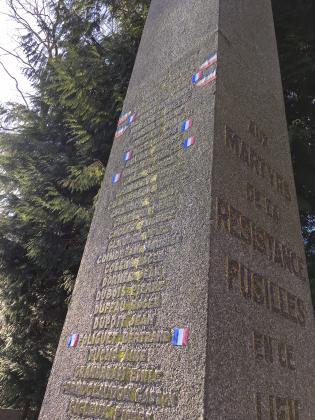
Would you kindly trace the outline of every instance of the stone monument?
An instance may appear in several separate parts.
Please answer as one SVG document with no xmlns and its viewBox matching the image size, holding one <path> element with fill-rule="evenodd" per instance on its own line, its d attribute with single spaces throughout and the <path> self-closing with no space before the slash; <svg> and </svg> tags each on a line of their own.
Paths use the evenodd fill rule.
<svg viewBox="0 0 315 420">
<path fill-rule="evenodd" d="M 92 225 L 40 415 L 41 420 L 79 419 L 234 420 L 315 420 L 314 321 L 292 170 L 273 20 L 270 0 L 153 0 L 145 28 Z"/>
</svg>

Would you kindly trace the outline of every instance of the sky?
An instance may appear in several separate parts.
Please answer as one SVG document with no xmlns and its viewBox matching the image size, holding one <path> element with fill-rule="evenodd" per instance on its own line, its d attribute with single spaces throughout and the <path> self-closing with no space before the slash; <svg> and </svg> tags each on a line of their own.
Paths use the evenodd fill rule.
<svg viewBox="0 0 315 420">
<path fill-rule="evenodd" d="M 6 0 L 0 0 L 0 45 L 10 51 L 14 51 L 16 47 L 16 42 L 13 37 L 17 35 L 16 24 L 4 14 L 8 12 L 6 4 Z M 23 102 L 22 98 L 15 88 L 15 82 L 5 72 L 0 64 L 0 104 L 8 101 Z M 18 80 L 19 87 L 24 94 L 31 93 L 30 85 L 20 71 L 20 66 L 17 59 L 9 56 L 7 54 L 0 50 L 0 60 L 14 77 Z"/>
</svg>

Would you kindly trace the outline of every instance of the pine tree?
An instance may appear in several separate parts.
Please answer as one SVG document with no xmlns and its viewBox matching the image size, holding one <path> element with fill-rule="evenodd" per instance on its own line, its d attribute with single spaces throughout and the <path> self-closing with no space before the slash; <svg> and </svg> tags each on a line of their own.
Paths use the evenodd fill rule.
<svg viewBox="0 0 315 420">
<path fill-rule="evenodd" d="M 108 159 L 118 118 L 132 69 L 147 9 L 147 2 L 106 2 L 78 1 L 46 1 L 45 6 L 50 16 L 48 20 L 37 10 L 33 10 L 37 20 L 36 33 L 25 25 L 21 40 L 21 46 L 30 65 L 24 69 L 36 91 L 29 107 L 11 104 L 0 109 L 1 126 L 7 126 L 8 130 L 0 134 L 0 185 L 1 195 L 0 246 L 0 303 L 1 318 L 0 337 L 1 341 L 0 360 L 0 405 L 28 409 L 39 409 L 66 311 L 66 303 L 71 294 L 93 212 L 93 208 Z M 12 12 L 18 22 L 19 10 L 11 0 Z M 43 32 L 45 42 L 39 41 Z"/>
</svg>

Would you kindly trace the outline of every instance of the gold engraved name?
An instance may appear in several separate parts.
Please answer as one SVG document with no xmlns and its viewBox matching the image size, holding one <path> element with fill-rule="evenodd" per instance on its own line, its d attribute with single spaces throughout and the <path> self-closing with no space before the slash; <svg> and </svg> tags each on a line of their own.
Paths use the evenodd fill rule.
<svg viewBox="0 0 315 420">
<path fill-rule="evenodd" d="M 137 269 L 141 267 L 156 263 L 161 262 L 165 254 L 164 250 L 159 251 L 147 253 L 140 257 L 136 258 L 132 257 L 110 262 L 105 265 L 105 274 L 109 274 L 114 272 L 132 269 Z M 104 264 L 102 260 L 98 259 L 96 264 Z"/>
<path fill-rule="evenodd" d="M 124 218 L 128 218 L 131 220 L 127 223 L 131 223 L 135 218 L 144 217 L 147 213 L 148 208 L 153 208 L 157 212 L 164 209 L 172 208 L 176 205 L 176 201 L 174 196 L 162 197 L 160 193 L 155 199 L 150 196 L 144 196 L 141 201 L 141 203 L 136 202 L 132 205 L 128 206 L 130 208 L 124 207 L 120 207 L 115 209 L 111 212 L 111 216 L 115 221 L 124 220 Z"/>
<path fill-rule="evenodd" d="M 123 236 L 119 238 L 115 239 L 111 239 L 108 246 L 108 250 L 125 246 L 130 245 L 133 243 L 149 240 L 156 236 L 160 236 L 170 234 L 172 230 L 169 226 L 165 225 L 161 225 L 147 229 L 144 233 L 142 230 L 136 230 L 133 235 Z M 130 233 L 132 232 L 127 232 Z"/>
<path fill-rule="evenodd" d="M 238 285 L 240 293 L 244 298 L 270 310 L 273 313 L 279 314 L 279 315 L 304 327 L 306 323 L 306 310 L 304 302 L 299 298 L 285 289 L 277 285 L 258 273 L 252 271 L 239 262 L 227 257 L 227 278 L 229 291 L 235 290 L 235 285 Z"/>
<path fill-rule="evenodd" d="M 157 175 L 153 175 L 153 176 L 142 178 L 136 182 L 127 186 L 117 194 L 118 198 L 135 191 L 150 186 L 152 192 L 152 186 L 156 185 L 158 179 Z"/>
<path fill-rule="evenodd" d="M 100 256 L 98 259 L 99 264 L 100 263 L 106 263 L 112 261 L 114 261 L 120 258 L 125 258 L 131 256 L 142 254 L 144 254 L 146 250 L 144 244 L 138 244 L 140 243 L 137 244 L 123 247 L 117 248 Z"/>
<path fill-rule="evenodd" d="M 69 414 L 76 416 L 91 417 L 95 417 L 108 420 L 114 420 L 118 419 L 123 420 L 154 420 L 154 414 L 143 411 L 134 411 L 123 409 L 123 408 L 98 402 L 93 402 L 86 400 L 81 400 L 71 399 L 69 407 Z"/>
<path fill-rule="evenodd" d="M 294 274 L 303 281 L 306 281 L 305 274 L 305 266 L 302 259 L 295 254 L 292 250 L 269 234 L 263 229 L 258 226 L 246 216 L 229 204 L 218 198 L 216 207 L 217 227 L 226 231 L 238 239 L 249 245 L 259 252 L 267 257 L 269 261 L 274 263 Z"/>
<path fill-rule="evenodd" d="M 257 153 L 257 152 L 237 135 L 230 127 L 226 126 L 225 129 L 225 144 L 230 153 L 236 156 L 258 176 L 264 179 L 267 179 L 271 187 L 275 191 L 289 202 L 292 200 L 292 196 L 288 182 L 261 157 Z"/>
<path fill-rule="evenodd" d="M 106 380 L 111 381 L 127 382 L 154 383 L 160 381 L 163 377 L 162 371 L 153 369 L 145 369 L 131 368 L 119 366 L 112 366 L 96 365 L 93 364 L 85 366 L 80 366 L 75 369 L 76 378 L 81 379 Z"/>
<path fill-rule="evenodd" d="M 182 163 L 177 161 L 175 152 L 171 154 L 167 153 L 169 154 L 163 156 L 159 155 L 153 164 L 147 164 L 146 166 L 142 165 L 138 165 L 139 170 L 134 172 L 127 175 L 125 173 L 124 182 L 124 186 L 132 184 L 140 180 L 141 179 L 146 178 L 156 173 L 159 168 L 159 173 L 160 173 L 168 168 L 172 170 L 172 172 L 181 166 L 182 166 Z M 178 151 L 182 151 L 181 150 L 178 146 Z"/>
<path fill-rule="evenodd" d="M 144 294 L 148 294 L 160 292 L 165 288 L 165 281 L 158 281 L 156 282 L 150 282 L 127 286 L 120 286 L 112 288 L 108 288 L 98 291 L 96 297 L 96 301 L 105 300 L 111 300 L 128 297 L 137 297 Z"/>
<path fill-rule="evenodd" d="M 163 269 L 162 265 L 151 265 L 143 267 L 141 270 L 131 271 L 125 271 L 115 274 L 111 274 L 107 273 L 103 279 L 102 284 L 102 288 L 110 286 L 128 283 L 133 282 L 139 282 L 145 279 L 164 279 Z"/>
<path fill-rule="evenodd" d="M 143 314 L 139 315 L 131 315 L 119 316 L 113 315 L 99 316 L 95 316 L 93 326 L 93 330 L 115 329 L 120 328 L 127 328 L 143 326 L 149 326 L 155 324 L 155 316 L 147 314 Z"/>
<path fill-rule="evenodd" d="M 178 397 L 176 393 L 171 392 L 155 387 L 141 386 L 143 387 L 135 386 L 130 384 L 122 386 L 123 385 L 114 385 L 106 383 L 93 382 L 89 381 L 69 381 L 63 384 L 63 391 L 66 393 L 71 395 L 88 397 L 99 398 L 111 400 L 117 402 L 129 402 L 144 405 L 154 405 L 163 408 L 176 406 L 178 401 Z"/>
<path fill-rule="evenodd" d="M 133 200 L 140 200 L 144 197 L 149 195 L 150 196 L 154 196 L 157 191 L 157 187 L 155 183 L 153 186 L 151 185 L 147 187 L 141 188 L 143 189 L 133 191 L 126 194 L 121 195 L 119 199 L 116 195 L 114 200 L 109 204 L 109 209 L 114 209 L 118 207 L 121 207 Z"/>
<path fill-rule="evenodd" d="M 133 311 L 141 311 L 147 309 L 152 309 L 161 307 L 162 301 L 160 296 L 153 296 L 143 299 L 134 299 L 123 301 L 103 301 L 95 305 L 95 309 L 94 314 L 118 313 L 128 311 L 132 312 Z"/>
<path fill-rule="evenodd" d="M 166 210 L 168 211 L 161 212 L 155 215 L 149 217 L 145 217 L 135 220 L 124 225 L 117 226 L 110 234 L 110 239 L 116 238 L 124 235 L 136 232 L 140 232 L 144 230 L 148 230 L 158 225 L 161 225 L 172 220 L 175 214 L 173 210 Z"/>
<path fill-rule="evenodd" d="M 126 349 L 121 348 L 117 349 L 112 349 L 112 350 L 104 348 L 93 348 L 89 350 L 88 358 L 88 362 L 96 363 L 113 362 L 124 362 L 129 363 L 148 362 L 148 355 L 147 351 L 143 351 Z"/>
<path fill-rule="evenodd" d="M 143 331 L 139 332 L 135 331 L 119 332 L 100 332 L 88 334 L 84 334 L 80 336 L 79 345 L 82 346 L 100 346 L 107 345 L 130 344 L 137 344 L 141 345 L 156 344 L 165 344 L 170 343 L 171 339 L 171 331 L 166 331 L 155 330 L 151 331 Z"/>
<path fill-rule="evenodd" d="M 97 263 L 105 263 L 118 260 L 116 259 L 125 258 L 131 256 L 143 255 L 144 253 L 156 251 L 159 249 L 161 249 L 173 246 L 181 240 L 181 237 L 177 234 L 172 234 L 168 236 L 159 236 L 158 238 L 154 238 L 148 239 L 145 232 L 141 234 L 142 238 L 142 241 L 135 244 L 116 248 L 111 250 L 105 254 L 98 257 Z"/>
</svg>

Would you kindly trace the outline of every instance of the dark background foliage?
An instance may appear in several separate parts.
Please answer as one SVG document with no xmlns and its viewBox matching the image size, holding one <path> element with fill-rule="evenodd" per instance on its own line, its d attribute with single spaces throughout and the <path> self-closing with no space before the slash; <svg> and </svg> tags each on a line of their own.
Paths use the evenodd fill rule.
<svg viewBox="0 0 315 420">
<path fill-rule="evenodd" d="M 94 205 L 110 152 L 117 121 L 128 85 L 150 0 L 47 0 L 32 2 L 25 0 L 8 0 L 13 20 L 21 27 L 20 50 L 24 72 L 33 85 L 34 93 L 24 104 L 5 104 L 0 107 L 0 207 L 0 406 L 23 408 L 25 418 L 29 417 L 29 409 L 39 410 L 77 272 L 93 212 Z M 315 301 L 315 234 L 314 230 L 315 206 L 315 176 L 314 105 L 315 91 L 314 22 L 315 14 L 312 0 L 274 0 L 273 3 L 293 161 L 311 283 Z M 36 21 L 24 22 L 25 10 L 33 14 Z"/>
<path fill-rule="evenodd" d="M 278 47 L 289 133 L 290 137 L 292 158 L 302 226 L 313 300 L 315 305 L 315 217 L 315 23 L 315 2 L 311 0 L 273 0 L 273 6 Z"/>
</svg>

